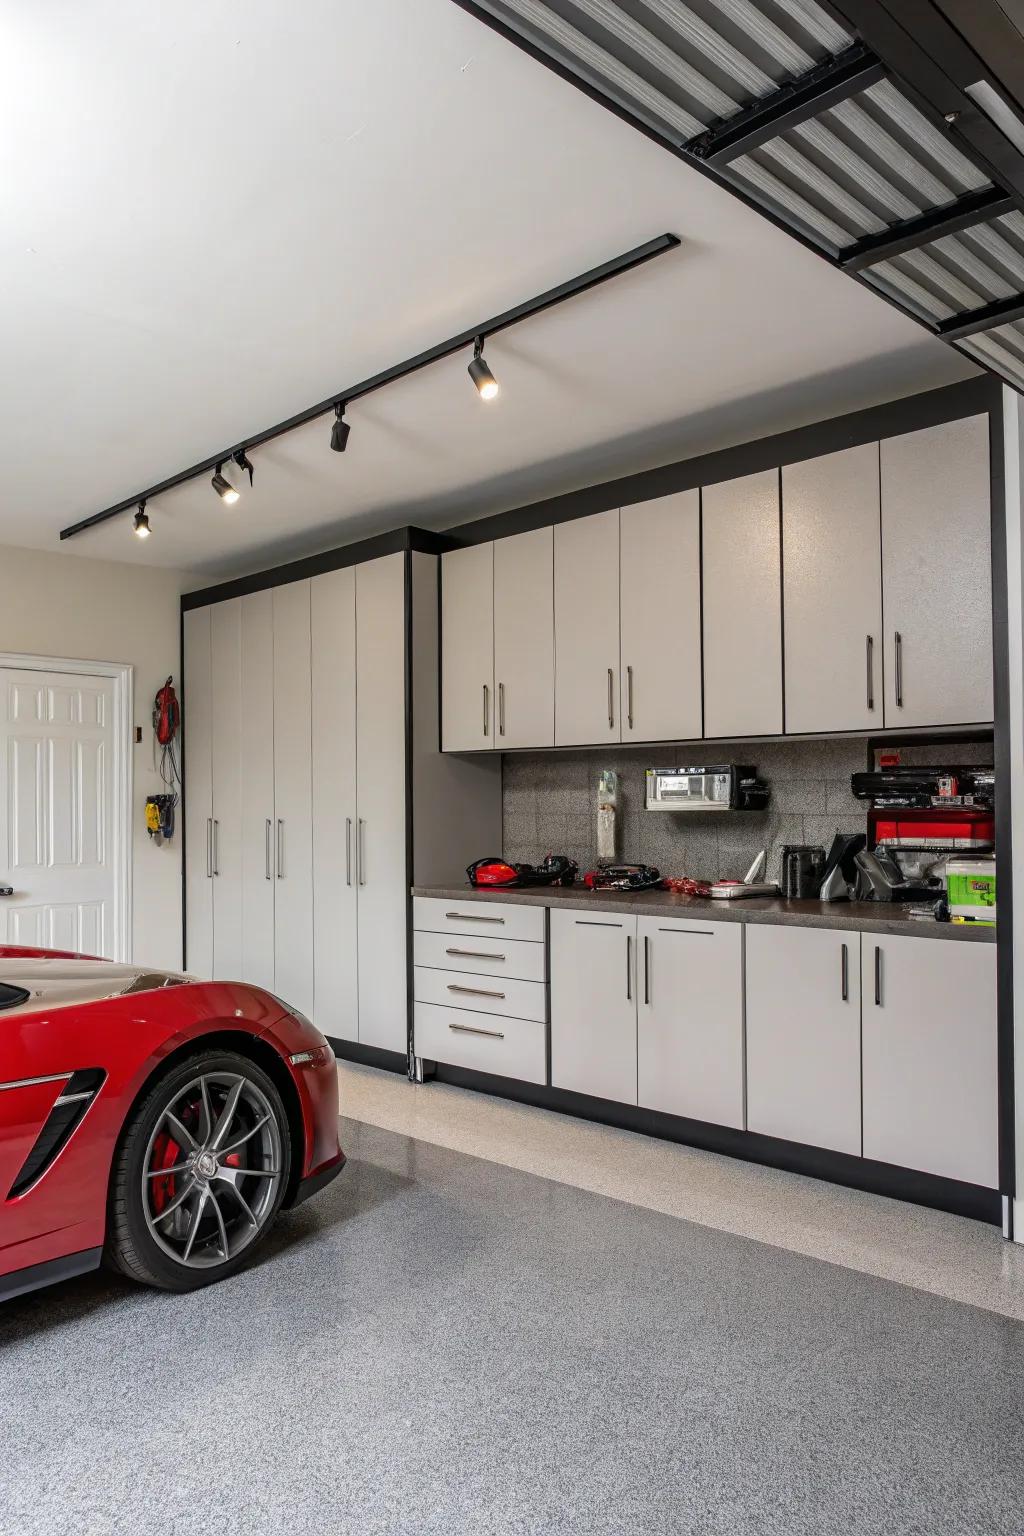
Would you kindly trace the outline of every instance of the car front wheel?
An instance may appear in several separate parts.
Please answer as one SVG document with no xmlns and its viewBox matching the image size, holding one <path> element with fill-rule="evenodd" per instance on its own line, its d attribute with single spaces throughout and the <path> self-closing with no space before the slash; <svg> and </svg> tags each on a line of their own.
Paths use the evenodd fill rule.
<svg viewBox="0 0 1024 1536">
<path fill-rule="evenodd" d="M 252 1258 L 275 1218 L 288 1184 L 291 1150 L 287 1115 L 276 1085 L 260 1067 L 240 1054 L 219 1050 L 193 1055 L 159 1080 L 134 1111 L 118 1151 L 112 1176 L 107 1254 L 117 1268 L 142 1283 L 173 1291 L 190 1291 L 233 1273 Z"/>
</svg>

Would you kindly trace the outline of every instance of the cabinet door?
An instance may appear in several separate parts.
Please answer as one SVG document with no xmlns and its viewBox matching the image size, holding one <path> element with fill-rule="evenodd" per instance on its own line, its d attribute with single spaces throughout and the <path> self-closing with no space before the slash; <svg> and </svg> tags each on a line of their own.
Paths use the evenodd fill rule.
<svg viewBox="0 0 1024 1536">
<path fill-rule="evenodd" d="M 356 571 L 357 749 L 357 814 L 359 1043 L 405 1053 L 408 1044 L 407 923 L 409 900 L 406 835 L 405 644 L 405 555 L 395 554 L 358 566 Z"/>
<path fill-rule="evenodd" d="M 779 734 L 783 730 L 781 576 L 779 471 L 770 470 L 702 489 L 704 693 L 704 736 L 721 737 Z"/>
<path fill-rule="evenodd" d="M 553 746 L 554 739 L 553 528 L 547 527 L 495 541 L 494 546 L 494 674 L 497 720 L 494 741 L 498 747 L 515 748 Z"/>
<path fill-rule="evenodd" d="M 602 914 L 580 919 L 574 911 L 555 908 L 550 914 L 551 1085 L 622 1103 L 637 1104 L 636 918 Z"/>
<path fill-rule="evenodd" d="M 275 883 L 274 686 L 274 593 L 268 590 L 245 596 L 241 601 L 241 664 L 244 717 L 240 730 L 244 745 L 244 768 L 241 785 L 242 891 L 243 924 L 242 941 L 242 979 L 271 991 L 275 990 Z"/>
<path fill-rule="evenodd" d="M 785 671 L 785 730 L 794 733 L 857 730 L 883 724 L 882 673 L 881 553 L 878 443 L 871 443 L 782 468 Z"/>
<path fill-rule="evenodd" d="M 446 552 L 441 558 L 441 662 L 442 684 L 441 719 L 442 751 L 468 751 L 495 746 L 493 595 L 493 543 L 486 543 Z"/>
<path fill-rule="evenodd" d="M 238 980 L 243 978 L 242 938 L 241 795 L 243 743 L 241 677 L 241 599 L 235 599 L 215 604 L 211 609 L 211 726 L 213 805 L 213 837 L 212 841 L 214 926 L 213 976 L 217 979 Z"/>
<path fill-rule="evenodd" d="M 861 1154 L 861 1080 L 860 935 L 856 933 L 747 924 L 746 931 L 747 1122 L 750 1131 L 855 1155 Z"/>
<path fill-rule="evenodd" d="M 642 917 L 638 921 L 638 1101 L 641 1106 L 707 1122 L 743 1128 L 743 925 Z"/>
<path fill-rule="evenodd" d="M 310 591 L 309 580 L 276 587 L 273 592 L 274 645 L 274 746 L 276 875 L 275 886 L 275 991 L 305 1014 L 313 1013 L 313 918 L 311 752 Z"/>
<path fill-rule="evenodd" d="M 924 726 L 992 721 L 993 713 L 989 428 L 987 415 L 980 415 L 886 440 L 881 443 L 881 482 L 886 726 Z"/>
<path fill-rule="evenodd" d="M 183 713 L 185 820 L 186 964 L 189 972 L 205 979 L 212 976 L 214 962 L 212 844 L 212 721 L 211 678 L 211 609 L 207 607 L 184 613 L 184 680 Z"/>
<path fill-rule="evenodd" d="M 622 741 L 683 740 L 700 737 L 702 730 L 700 599 L 700 492 L 691 490 L 620 510 L 620 708 Z"/>
<path fill-rule="evenodd" d="M 991 1188 L 998 1187 L 996 945 L 978 942 L 863 935 L 863 1046 L 864 1156 Z"/>
<path fill-rule="evenodd" d="M 343 1039 L 358 1041 L 357 928 L 357 896 L 355 848 L 357 814 L 356 755 L 356 566 L 318 575 L 311 582 L 313 854 L 314 919 L 313 934 L 315 1023 L 324 1034 Z"/>
<path fill-rule="evenodd" d="M 555 745 L 594 744 L 620 740 L 618 665 L 619 659 L 619 511 L 614 510 L 556 525 L 554 532 L 555 674 Z"/>
</svg>

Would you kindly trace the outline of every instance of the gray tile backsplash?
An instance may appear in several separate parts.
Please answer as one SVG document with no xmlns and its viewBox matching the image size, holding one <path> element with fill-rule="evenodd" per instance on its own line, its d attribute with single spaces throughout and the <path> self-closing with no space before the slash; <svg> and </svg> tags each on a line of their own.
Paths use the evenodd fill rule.
<svg viewBox="0 0 1024 1536">
<path fill-rule="evenodd" d="M 567 853 L 585 870 L 596 863 L 595 807 L 597 782 L 602 769 L 615 769 L 620 781 L 619 848 L 622 861 L 650 863 L 666 875 L 706 878 L 742 877 L 761 847 L 768 850 L 768 879 L 779 880 L 782 845 L 807 842 L 827 848 L 836 831 L 853 832 L 865 830 L 865 807 L 850 794 L 850 775 L 870 766 L 865 739 L 835 738 L 815 740 L 663 744 L 656 747 L 505 754 L 503 761 L 504 856 L 534 863 L 550 852 Z M 644 808 L 646 768 L 688 762 L 707 763 L 750 762 L 773 789 L 770 806 L 761 813 L 647 813 Z M 946 744 L 942 746 L 900 745 L 902 763 L 992 761 L 992 744 Z"/>
</svg>

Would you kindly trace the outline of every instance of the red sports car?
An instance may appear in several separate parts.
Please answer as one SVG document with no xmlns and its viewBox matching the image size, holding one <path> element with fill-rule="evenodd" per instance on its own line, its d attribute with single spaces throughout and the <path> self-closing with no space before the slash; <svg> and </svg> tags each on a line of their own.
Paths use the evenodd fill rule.
<svg viewBox="0 0 1024 1536">
<path fill-rule="evenodd" d="M 105 1258 L 135 1280 L 170 1290 L 187 1291 L 230 1274 L 251 1258 L 282 1206 L 295 1206 L 334 1178 L 345 1162 L 338 1140 L 338 1087 L 332 1048 L 310 1022 L 269 993 L 241 983 L 212 982 L 54 951 L 0 946 L 0 1299 L 94 1268 Z"/>
</svg>

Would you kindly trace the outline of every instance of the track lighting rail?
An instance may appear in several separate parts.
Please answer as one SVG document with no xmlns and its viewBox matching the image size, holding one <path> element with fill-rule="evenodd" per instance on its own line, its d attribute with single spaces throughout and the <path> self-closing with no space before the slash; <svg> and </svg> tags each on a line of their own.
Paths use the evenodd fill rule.
<svg viewBox="0 0 1024 1536">
<path fill-rule="evenodd" d="M 452 337 L 404 361 L 338 392 L 284 421 L 222 449 L 206 459 L 61 530 L 62 541 L 127 512 L 191 480 L 219 470 L 219 466 L 242 456 L 248 469 L 247 454 L 257 448 L 380 389 L 479 342 L 639 266 L 679 246 L 680 238 L 667 232 L 605 262 Z"/>
</svg>

